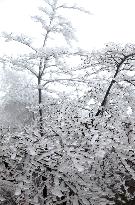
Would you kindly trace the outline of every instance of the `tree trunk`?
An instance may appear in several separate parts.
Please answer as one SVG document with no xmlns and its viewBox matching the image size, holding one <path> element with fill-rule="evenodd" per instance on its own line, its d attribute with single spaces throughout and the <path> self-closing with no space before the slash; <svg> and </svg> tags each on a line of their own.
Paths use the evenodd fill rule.
<svg viewBox="0 0 135 205">
<path fill-rule="evenodd" d="M 128 55 L 123 57 L 119 63 L 117 62 L 116 68 L 117 68 L 114 75 L 112 80 L 111 81 L 109 86 L 106 92 L 102 102 L 101 101 L 101 106 L 104 107 L 105 107 L 107 100 L 108 97 L 112 88 L 113 84 L 115 83 L 115 79 L 120 71 L 120 68 L 127 59 L 133 55 L 134 54 L 130 54 Z M 98 109 L 98 110 L 95 116 L 99 116 L 103 111 L 102 109 Z"/>
<path fill-rule="evenodd" d="M 112 87 L 115 82 L 115 80 L 112 80 L 106 92 L 103 100 L 101 104 L 102 107 L 105 107 L 107 99 L 109 95 L 110 91 Z M 95 116 L 98 116 L 101 112 L 102 114 L 102 110 L 98 109 L 98 110 Z"/>
<path fill-rule="evenodd" d="M 42 90 L 40 86 L 41 84 L 41 78 L 39 75 L 38 80 L 38 98 L 39 112 L 39 132 L 42 137 L 43 135 L 43 112 L 41 107 L 42 99 Z"/>
</svg>

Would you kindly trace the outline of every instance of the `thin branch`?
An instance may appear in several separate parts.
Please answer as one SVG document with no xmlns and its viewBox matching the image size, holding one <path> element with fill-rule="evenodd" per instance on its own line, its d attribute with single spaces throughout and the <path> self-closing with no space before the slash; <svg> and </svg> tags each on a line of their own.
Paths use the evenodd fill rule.
<svg viewBox="0 0 135 205">
<path fill-rule="evenodd" d="M 29 71 L 38 78 L 38 76 L 34 71 L 29 68 L 25 68 Z"/>
<path fill-rule="evenodd" d="M 44 60 L 44 64 L 43 69 L 42 69 L 40 74 L 41 76 L 41 78 L 44 74 L 45 69 L 49 67 L 46 67 L 46 64 L 48 59 L 47 56 Z"/>
<path fill-rule="evenodd" d="M 86 80 L 82 81 L 84 80 L 74 79 L 55 79 L 53 80 L 48 80 L 43 86 L 43 87 L 50 83 L 54 82 L 65 81 L 73 81 L 82 83 L 86 83 L 88 81 L 89 83 L 89 80 Z M 44 81 L 45 81 L 45 80 L 44 79 Z"/>
<path fill-rule="evenodd" d="M 57 9 L 57 10 L 62 8 L 63 9 L 70 9 L 77 10 L 84 13 L 91 14 L 91 15 L 93 14 L 89 11 L 84 9 L 84 8 L 76 6 L 77 5 L 69 6 L 65 4 L 64 4 L 62 5 L 61 5 L 55 8 Z"/>
<path fill-rule="evenodd" d="M 134 87 L 135 85 L 135 84 L 131 82 L 135 80 L 125 80 L 127 79 L 123 80 L 133 85 Z"/>
<path fill-rule="evenodd" d="M 85 110 L 90 112 L 92 111 L 88 108 L 82 107 L 83 106 L 78 106 L 78 108 L 82 108 L 80 109 Z"/>
<path fill-rule="evenodd" d="M 9 34 L 5 32 L 3 32 L 2 35 L 2 37 L 6 39 L 5 41 L 7 42 L 10 41 L 14 41 L 24 45 L 28 47 L 36 52 L 38 51 L 30 45 L 30 43 L 22 41 L 16 38 L 19 37 L 17 38 L 21 37 L 19 35 L 17 36 L 13 36 L 12 33 Z M 23 36 L 22 35 L 22 37 L 23 37 Z M 25 37 L 25 36 L 24 35 L 24 37 Z M 24 40 L 25 40 L 25 39 L 24 38 Z"/>
</svg>

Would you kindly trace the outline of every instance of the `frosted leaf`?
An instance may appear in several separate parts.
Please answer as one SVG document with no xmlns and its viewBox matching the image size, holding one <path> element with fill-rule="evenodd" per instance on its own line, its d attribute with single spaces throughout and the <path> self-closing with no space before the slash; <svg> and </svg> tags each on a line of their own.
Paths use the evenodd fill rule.
<svg viewBox="0 0 135 205">
<path fill-rule="evenodd" d="M 99 150 L 96 154 L 96 156 L 103 158 L 106 152 L 103 150 Z"/>
<path fill-rule="evenodd" d="M 90 204 L 88 200 L 83 198 L 82 199 L 82 200 L 84 204 L 85 205 L 89 205 Z"/>
<path fill-rule="evenodd" d="M 35 149 L 31 146 L 28 147 L 30 155 L 35 156 L 36 154 Z"/>
<path fill-rule="evenodd" d="M 13 159 L 13 161 L 16 157 L 16 153 L 14 153 L 11 155 L 11 159 Z"/>
<path fill-rule="evenodd" d="M 98 134 L 96 134 L 92 137 L 91 142 L 93 145 L 98 137 Z"/>
<path fill-rule="evenodd" d="M 54 178 L 54 180 L 55 186 L 59 186 L 59 180 L 57 176 Z"/>
<path fill-rule="evenodd" d="M 66 188 L 65 185 L 64 181 L 62 181 L 60 185 L 60 188 L 63 192 L 67 192 L 68 190 L 67 186 Z"/>
<path fill-rule="evenodd" d="M 15 191 L 15 195 L 17 196 L 21 195 L 21 189 L 19 188 L 18 187 Z"/>
<path fill-rule="evenodd" d="M 73 205 L 79 205 L 79 203 L 76 195 L 75 194 L 73 201 Z"/>
<path fill-rule="evenodd" d="M 88 103 L 88 105 L 92 105 L 96 103 L 94 99 L 92 98 L 91 98 Z"/>
<path fill-rule="evenodd" d="M 60 173 L 61 172 L 65 172 L 66 168 L 67 169 L 65 165 L 66 164 L 61 164 L 59 168 Z"/>
<path fill-rule="evenodd" d="M 6 199 L 4 197 L 0 196 L 0 201 L 5 201 Z"/>
<path fill-rule="evenodd" d="M 63 195 L 59 188 L 60 187 L 56 187 L 52 190 L 52 194 L 59 197 L 62 197 Z"/>
<path fill-rule="evenodd" d="M 132 109 L 129 105 L 127 109 L 127 114 L 130 116 L 132 113 Z"/>
<path fill-rule="evenodd" d="M 73 160 L 74 165 L 76 169 L 80 172 L 83 172 L 84 171 L 84 167 L 79 164 L 76 160 Z"/>
<path fill-rule="evenodd" d="M 23 188 L 23 182 L 20 182 L 18 185 L 20 189 Z"/>
<path fill-rule="evenodd" d="M 38 196 L 35 196 L 34 199 L 34 203 L 38 203 Z"/>
</svg>

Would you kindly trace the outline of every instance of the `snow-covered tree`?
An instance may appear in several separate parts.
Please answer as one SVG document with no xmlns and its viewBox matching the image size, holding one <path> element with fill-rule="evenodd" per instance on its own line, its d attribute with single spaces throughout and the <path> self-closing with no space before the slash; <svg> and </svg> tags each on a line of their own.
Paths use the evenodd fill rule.
<svg viewBox="0 0 135 205">
<path fill-rule="evenodd" d="M 3 32 L 3 36 L 6 42 L 13 41 L 20 43 L 26 46 L 30 49 L 30 53 L 23 55 L 17 57 L 19 58 L 12 58 L 14 57 L 2 59 L 3 62 L 8 61 L 14 69 L 27 71 L 33 75 L 34 75 L 37 82 L 38 97 L 39 113 L 39 124 L 40 134 L 43 135 L 43 126 L 42 95 L 42 90 L 47 88 L 48 84 L 56 81 L 59 82 L 64 81 L 71 78 L 71 73 L 66 66 L 66 62 L 65 58 L 69 56 L 74 55 L 79 53 L 79 51 L 70 49 L 70 45 L 74 39 L 75 41 L 74 30 L 70 21 L 61 14 L 63 14 L 63 10 L 67 11 L 67 10 L 71 9 L 75 12 L 79 11 L 89 13 L 82 8 L 75 5 L 69 5 L 58 0 L 43 0 L 43 6 L 39 7 L 40 14 L 31 18 L 42 26 L 42 37 L 43 41 L 42 45 L 37 48 L 33 46 L 33 43 L 31 38 L 25 35 L 21 34 L 22 35 L 17 35 L 10 33 Z M 59 43 L 61 39 L 62 45 L 59 45 Z"/>
<path fill-rule="evenodd" d="M 97 110 L 94 110 L 96 116 L 97 116 L 103 113 L 105 108 L 107 109 L 107 106 L 113 107 L 114 103 L 117 107 L 117 102 L 119 104 L 128 102 L 127 103 L 125 111 L 127 111 L 128 106 L 134 109 L 134 100 L 131 100 L 130 97 L 133 96 L 135 83 L 134 85 L 135 78 L 134 77 L 135 71 L 134 73 L 135 55 L 135 45 L 131 44 L 127 44 L 123 46 L 117 44 L 111 43 L 107 44 L 105 48 L 99 51 L 94 51 L 86 56 L 84 60 L 83 67 L 87 68 L 88 74 L 89 72 L 88 79 L 90 80 L 89 91 L 88 95 L 95 100 L 95 105 L 96 103 L 97 107 L 95 106 Z M 120 108 L 124 107 L 124 103 L 122 107 Z M 121 103 L 119 102 L 121 99 Z"/>
</svg>

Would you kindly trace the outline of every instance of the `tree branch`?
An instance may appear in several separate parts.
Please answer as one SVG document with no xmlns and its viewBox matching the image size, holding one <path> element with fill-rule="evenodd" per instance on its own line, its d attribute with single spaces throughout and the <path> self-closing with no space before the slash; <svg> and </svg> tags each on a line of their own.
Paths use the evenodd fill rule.
<svg viewBox="0 0 135 205">
<path fill-rule="evenodd" d="M 27 37 L 22 35 L 22 36 L 17 35 L 19 36 L 13 36 L 12 33 L 9 34 L 5 32 L 3 32 L 2 35 L 2 37 L 6 39 L 5 41 L 7 42 L 12 41 L 14 41 L 24 45 L 30 48 L 36 52 L 37 52 L 35 48 L 32 47 L 28 41 L 30 41 L 30 39 L 27 41 L 25 38 Z"/>
<path fill-rule="evenodd" d="M 133 85 L 134 86 L 135 86 L 134 82 L 133 84 L 130 80 L 125 80 L 127 79 L 123 80 Z"/>
<path fill-rule="evenodd" d="M 102 102 L 101 103 L 101 107 L 105 107 L 107 99 L 110 93 L 110 91 L 112 87 L 115 82 L 115 78 L 116 78 L 120 70 L 120 68 L 126 60 L 130 58 L 130 57 L 134 57 L 135 55 L 135 53 L 132 53 L 128 55 L 123 57 L 123 58 L 120 63 L 117 64 L 116 67 L 117 68 L 114 75 L 112 80 L 111 81 L 109 86 L 106 92 Z M 97 116 L 104 110 L 102 110 L 99 108 L 95 116 Z"/>
<path fill-rule="evenodd" d="M 55 79 L 53 80 L 48 80 L 43 86 L 43 87 L 50 83 L 54 82 L 65 81 L 73 81 L 82 83 L 86 83 L 85 79 L 83 82 L 83 80 L 75 79 Z M 87 80 L 88 82 L 90 81 L 88 80 Z"/>
<path fill-rule="evenodd" d="M 90 11 L 84 9 L 84 8 L 76 6 L 77 5 L 69 6 L 65 4 L 64 4 L 62 5 L 61 5 L 55 8 L 58 9 L 62 9 L 60 8 L 65 9 L 71 9 L 80 11 L 85 13 L 93 15 L 92 14 Z"/>
</svg>

